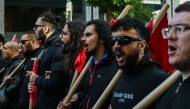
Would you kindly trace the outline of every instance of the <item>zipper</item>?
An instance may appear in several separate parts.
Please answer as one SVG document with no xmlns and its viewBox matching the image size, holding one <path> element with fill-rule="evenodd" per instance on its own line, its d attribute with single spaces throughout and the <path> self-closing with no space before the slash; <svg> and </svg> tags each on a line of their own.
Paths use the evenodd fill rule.
<svg viewBox="0 0 190 109">
<path fill-rule="evenodd" d="M 181 88 L 182 82 L 180 82 L 178 87 L 175 92 L 176 93 L 178 93 L 180 86 Z"/>
<path fill-rule="evenodd" d="M 90 70 L 91 76 L 90 74 L 90 79 L 89 84 L 91 85 L 92 84 L 92 80 L 96 67 L 102 63 L 101 61 L 100 63 L 99 63 L 95 65 L 93 70 L 91 72 L 91 68 Z"/>
<path fill-rule="evenodd" d="M 96 64 L 93 69 L 93 70 L 92 72 L 90 68 L 90 70 L 91 76 L 90 74 L 90 79 L 89 84 L 92 85 L 92 78 L 94 74 L 96 67 L 102 63 L 101 61 L 100 63 Z M 88 100 L 86 104 L 86 109 L 88 109 L 89 106 L 88 105 L 90 101 L 90 93 L 88 96 Z M 91 85 L 91 87 L 92 87 L 92 86 Z"/>
</svg>

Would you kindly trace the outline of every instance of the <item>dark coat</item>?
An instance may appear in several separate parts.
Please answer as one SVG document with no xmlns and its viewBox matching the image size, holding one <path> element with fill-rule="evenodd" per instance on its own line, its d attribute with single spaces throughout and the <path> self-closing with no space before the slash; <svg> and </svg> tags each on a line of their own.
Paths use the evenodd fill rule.
<svg viewBox="0 0 190 109">
<path fill-rule="evenodd" d="M 164 93 L 160 100 L 158 100 L 158 106 L 157 104 L 156 109 L 190 109 L 190 102 L 189 104 L 190 98 L 190 77 L 189 77 L 185 80 L 183 82 L 182 77 L 181 75 L 176 82 Z"/>
<path fill-rule="evenodd" d="M 118 70 L 117 63 L 115 59 L 115 57 L 110 54 L 108 56 L 98 63 L 99 64 L 93 65 L 91 64 L 91 66 L 88 71 L 83 80 L 80 87 L 79 88 L 78 97 L 79 95 L 79 101 L 74 103 L 72 109 L 92 109 L 92 108 L 99 98 L 106 88 L 107 86 L 110 82 L 117 72 Z M 100 108 L 103 109 L 108 109 L 108 108 L 110 104 L 111 98 L 111 94 L 110 94 L 105 102 L 104 102 L 102 107 Z M 90 78 L 91 74 L 93 74 L 91 79 Z M 90 62 L 92 63 L 94 62 Z M 91 84 L 90 83 L 91 80 Z"/>
<path fill-rule="evenodd" d="M 123 74 L 121 78 L 116 85 L 113 91 L 112 92 L 112 98 L 111 103 L 112 109 L 131 109 L 144 98 L 159 85 L 169 76 L 164 72 L 161 70 L 161 66 L 157 63 L 153 61 L 150 60 L 150 56 L 149 55 L 145 55 L 142 60 L 138 65 L 133 68 L 123 71 Z M 153 109 L 155 105 L 155 102 L 147 108 L 148 109 Z"/>
<path fill-rule="evenodd" d="M 66 84 L 64 70 L 63 66 L 64 64 L 63 58 L 64 56 L 62 52 L 62 49 L 59 36 L 61 32 L 62 31 L 56 31 L 50 36 L 48 38 L 44 43 L 42 47 L 42 52 L 44 52 L 42 55 L 41 59 L 39 59 L 39 72 L 38 70 L 39 77 L 36 78 L 35 83 L 38 87 L 38 95 L 37 102 L 35 108 L 36 109 L 55 109 L 60 101 L 64 98 L 66 94 L 65 93 Z M 50 78 L 51 79 L 46 79 L 45 76 L 45 71 L 51 71 Z"/>
<path fill-rule="evenodd" d="M 19 92 L 21 81 L 23 70 L 22 72 L 23 66 L 23 64 L 16 72 L 13 76 L 12 78 L 12 82 L 10 83 L 7 82 L 0 90 L 0 109 L 16 109 L 18 108 Z M 3 77 L 1 81 L 3 81 L 4 77 L 10 74 L 21 62 L 23 58 L 23 56 L 17 56 L 15 57 L 11 60 L 9 62 L 6 66 L 6 70 Z"/>
<path fill-rule="evenodd" d="M 5 67 L 5 66 L 8 62 L 8 60 L 7 60 L 2 57 L 2 53 L 0 49 L 0 70 Z M 2 79 L 3 73 L 4 72 L 0 73 L 0 81 Z"/>
<path fill-rule="evenodd" d="M 30 78 L 26 77 L 27 72 L 25 71 L 32 71 L 33 66 L 34 62 L 34 58 L 37 57 L 41 50 L 41 48 L 38 48 L 28 54 L 25 55 L 26 59 L 25 63 L 24 64 L 23 74 L 22 79 L 20 93 L 20 98 L 18 106 L 19 108 L 17 109 L 28 109 L 29 107 L 29 99 L 30 93 L 29 95 L 28 88 L 29 79 Z"/>
</svg>

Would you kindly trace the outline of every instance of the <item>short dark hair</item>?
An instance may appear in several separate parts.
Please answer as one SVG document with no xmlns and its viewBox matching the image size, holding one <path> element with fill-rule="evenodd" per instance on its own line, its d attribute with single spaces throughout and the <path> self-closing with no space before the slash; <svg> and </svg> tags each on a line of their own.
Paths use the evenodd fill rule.
<svg viewBox="0 0 190 109">
<path fill-rule="evenodd" d="M 103 40 L 106 51 L 106 52 L 110 52 L 111 48 L 111 44 L 110 40 L 111 34 L 111 28 L 108 22 L 104 21 L 105 20 L 95 19 L 97 20 L 92 20 L 86 23 L 86 24 L 85 28 L 90 25 L 95 25 L 94 30 L 98 35 L 99 39 Z"/>
<path fill-rule="evenodd" d="M 48 23 L 52 26 L 53 29 L 57 29 L 58 27 L 58 22 L 61 22 L 62 21 L 62 17 L 60 16 L 56 16 L 55 14 L 51 13 L 45 13 L 38 16 L 38 18 L 41 18 L 41 21 Z"/>
<path fill-rule="evenodd" d="M 184 3 L 177 6 L 175 10 L 176 13 L 184 11 L 190 12 L 190 1 L 188 1 L 184 2 Z"/>
<path fill-rule="evenodd" d="M 1 33 L 0 35 L 0 41 L 4 46 L 5 41 L 4 37 Z"/>
<path fill-rule="evenodd" d="M 136 30 L 140 37 L 140 38 L 144 39 L 148 44 L 148 40 L 150 36 L 150 31 L 145 25 L 143 22 L 135 18 L 122 18 L 124 19 L 120 19 L 111 27 L 111 31 L 114 32 L 119 31 L 117 30 L 122 30 L 127 31 L 132 29 Z M 145 49 L 145 55 L 147 51 L 147 45 Z"/>
<path fill-rule="evenodd" d="M 30 30 L 25 32 L 21 35 L 28 35 L 28 38 L 37 40 L 37 36 L 34 30 Z"/>
</svg>

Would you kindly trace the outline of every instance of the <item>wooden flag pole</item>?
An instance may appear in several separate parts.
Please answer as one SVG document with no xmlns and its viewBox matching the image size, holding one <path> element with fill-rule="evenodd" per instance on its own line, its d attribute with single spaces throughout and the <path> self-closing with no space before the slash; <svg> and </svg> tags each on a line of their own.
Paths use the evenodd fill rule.
<svg viewBox="0 0 190 109">
<path fill-rule="evenodd" d="M 130 5 L 127 5 L 120 14 L 117 19 L 125 18 L 123 17 L 127 14 L 131 7 Z"/>
<path fill-rule="evenodd" d="M 73 86 L 70 90 L 68 94 L 64 100 L 63 102 L 64 104 L 68 103 L 77 89 L 83 78 L 87 72 L 90 65 L 90 60 L 93 58 L 91 57 L 83 69 L 81 73 L 77 79 Z"/>
<path fill-rule="evenodd" d="M 77 79 L 79 75 L 79 73 L 76 69 L 71 83 L 70 87 L 69 91 L 70 90 Z"/>
<path fill-rule="evenodd" d="M 154 90 L 141 101 L 134 107 L 132 108 L 135 109 L 145 109 L 153 102 L 167 90 L 178 78 L 181 73 L 179 71 L 175 71 L 172 75 L 161 84 Z"/>
<path fill-rule="evenodd" d="M 170 6 L 167 4 L 165 4 L 160 11 L 156 16 L 153 21 L 153 26 L 151 34 L 153 33 L 162 19 L 164 15 L 165 15 L 167 11 Z"/>
<path fill-rule="evenodd" d="M 25 57 L 20 64 L 13 70 L 9 76 L 12 77 L 16 72 L 22 65 L 22 63 L 23 65 L 26 59 Z M 1 89 L 5 84 L 6 82 L 3 81 L 0 86 Z"/>
<path fill-rule="evenodd" d="M 114 87 L 122 75 L 122 70 L 119 69 L 117 73 L 116 74 L 107 87 L 100 97 L 96 103 L 93 107 L 92 109 L 100 109 L 102 105 L 111 92 Z"/>
<path fill-rule="evenodd" d="M 0 70 L 0 75 L 6 68 L 5 67 Z"/>
<path fill-rule="evenodd" d="M 14 41 L 16 37 L 16 35 L 15 33 L 12 39 L 12 41 Z"/>
</svg>

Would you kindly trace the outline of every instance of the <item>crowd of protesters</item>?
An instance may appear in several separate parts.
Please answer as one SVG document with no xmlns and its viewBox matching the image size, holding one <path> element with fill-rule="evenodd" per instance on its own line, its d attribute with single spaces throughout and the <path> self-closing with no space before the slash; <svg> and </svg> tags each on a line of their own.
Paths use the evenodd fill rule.
<svg viewBox="0 0 190 109">
<path fill-rule="evenodd" d="M 163 71 L 161 65 L 153 60 L 148 50 L 148 42 L 150 35 L 150 31 L 141 20 L 134 18 L 125 18 L 119 19 L 111 25 L 105 21 L 97 19 L 88 21 L 86 24 L 81 21 L 70 21 L 65 23 L 63 29 L 58 29 L 58 22 L 62 21 L 61 17 L 50 13 L 47 13 L 39 15 L 32 30 L 23 33 L 21 39 L 21 45 L 13 41 L 8 41 L 5 43 L 4 37 L 0 34 L 0 47 L 1 51 L 0 62 L 0 109 L 92 109 L 100 97 L 119 70 L 121 70 L 122 74 L 119 80 L 102 103 L 99 109 L 131 109 L 169 77 L 170 75 Z M 189 99 L 190 101 L 190 93 L 189 95 L 190 83 L 190 43 L 187 42 L 190 41 L 190 2 L 186 2 L 179 5 L 175 10 L 175 14 L 169 23 L 168 28 L 162 28 L 162 34 L 164 39 L 168 40 L 168 46 L 169 63 L 182 73 L 181 74 L 176 82 L 161 96 L 147 107 L 147 109 L 183 109 L 190 108 Z M 72 92 L 73 87 L 77 87 L 68 103 L 64 102 L 68 93 Z M 78 74 L 81 79 L 79 86 L 73 85 L 76 74 Z M 19 49 L 23 49 L 23 55 L 19 54 Z M 83 78 L 80 76 L 81 72 L 85 73 Z M 40 39 L 44 44 L 39 44 Z M 87 71 L 82 71 L 87 66 Z M 89 67 L 84 64 L 89 65 L 86 63 L 90 63 Z M 36 63 L 36 58 L 38 62 Z"/>
</svg>

